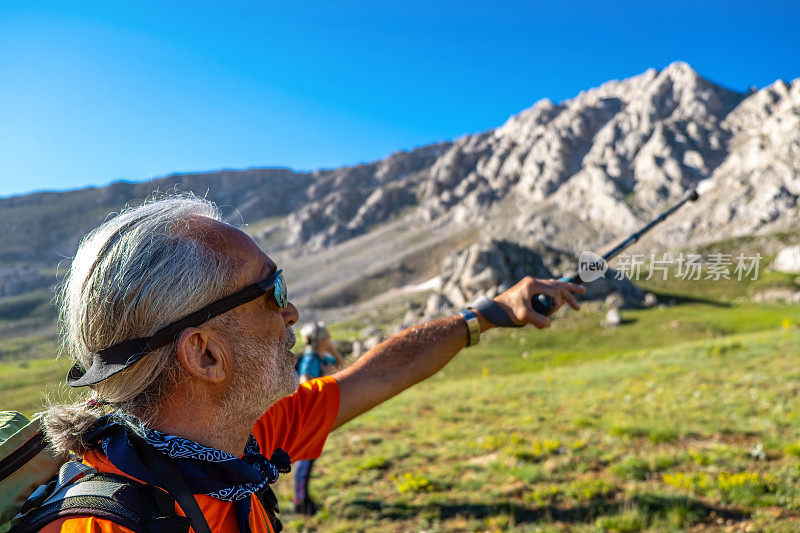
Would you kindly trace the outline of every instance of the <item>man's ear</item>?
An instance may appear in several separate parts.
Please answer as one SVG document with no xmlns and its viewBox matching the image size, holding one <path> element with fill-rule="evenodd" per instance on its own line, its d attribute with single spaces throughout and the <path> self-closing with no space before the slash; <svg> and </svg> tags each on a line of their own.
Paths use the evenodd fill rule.
<svg viewBox="0 0 800 533">
<path fill-rule="evenodd" d="M 181 333 L 176 343 L 176 351 L 179 359 L 184 368 L 193 376 L 201 380 L 216 383 L 225 381 L 230 365 L 230 360 L 228 352 L 219 341 L 217 334 L 201 328 L 188 328 Z"/>
</svg>

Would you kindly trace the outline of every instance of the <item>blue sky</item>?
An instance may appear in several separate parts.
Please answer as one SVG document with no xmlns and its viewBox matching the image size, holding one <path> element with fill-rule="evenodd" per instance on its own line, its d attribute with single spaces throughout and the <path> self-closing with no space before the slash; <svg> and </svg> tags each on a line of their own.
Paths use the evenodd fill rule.
<svg viewBox="0 0 800 533">
<path fill-rule="evenodd" d="M 36 2 L 7 0 L 0 3 L 0 197 L 47 189 L 59 190 L 106 184 L 120 179 L 143 180 L 171 173 L 275 165 L 304 171 L 377 160 L 389 153 L 492 128 L 545 96 L 557 102 L 610 79 L 627 77 L 680 60 L 689 62 L 704 77 L 738 91 L 800 77 L 800 3 L 796 2 L 634 2 L 373 1 L 277 2 Z"/>
</svg>

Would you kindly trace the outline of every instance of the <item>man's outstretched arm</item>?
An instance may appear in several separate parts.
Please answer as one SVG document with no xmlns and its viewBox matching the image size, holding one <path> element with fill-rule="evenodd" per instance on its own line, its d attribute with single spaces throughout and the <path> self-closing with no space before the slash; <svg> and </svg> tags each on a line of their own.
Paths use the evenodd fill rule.
<svg viewBox="0 0 800 533">
<path fill-rule="evenodd" d="M 335 374 L 340 389 L 340 408 L 334 427 L 338 427 L 411 386 L 431 376 L 443 367 L 467 344 L 468 336 L 465 321 L 460 315 L 437 320 L 407 329 L 370 350 L 351 366 Z M 573 294 L 585 293 L 585 288 L 571 283 L 552 280 L 539 280 L 528 277 L 494 299 L 516 324 L 531 324 L 541 329 L 550 326 L 550 320 L 534 311 L 531 306 L 531 299 L 535 294 L 544 293 L 552 298 L 556 309 L 565 303 L 577 310 L 579 306 Z M 482 333 L 494 326 L 482 316 L 478 316 Z"/>
</svg>

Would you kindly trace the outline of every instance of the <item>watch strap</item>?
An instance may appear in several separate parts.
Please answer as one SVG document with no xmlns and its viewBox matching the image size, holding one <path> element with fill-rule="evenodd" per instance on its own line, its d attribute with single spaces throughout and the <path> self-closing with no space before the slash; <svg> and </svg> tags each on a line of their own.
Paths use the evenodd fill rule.
<svg viewBox="0 0 800 533">
<path fill-rule="evenodd" d="M 521 327 L 522 325 L 514 323 L 503 308 L 491 299 L 483 295 L 480 295 L 467 304 L 467 307 L 476 311 L 488 321 L 498 327 Z"/>
</svg>

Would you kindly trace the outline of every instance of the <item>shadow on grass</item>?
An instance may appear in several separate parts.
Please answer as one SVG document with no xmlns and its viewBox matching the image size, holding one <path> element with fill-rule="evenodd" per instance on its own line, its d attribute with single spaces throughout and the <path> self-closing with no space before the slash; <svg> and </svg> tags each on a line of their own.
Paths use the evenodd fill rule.
<svg viewBox="0 0 800 533">
<path fill-rule="evenodd" d="M 733 307 L 733 303 L 719 301 L 717 300 L 680 294 L 676 294 L 667 292 L 653 291 L 656 296 L 659 303 L 663 303 L 672 302 L 676 305 L 689 304 L 704 304 L 716 307 L 725 308 L 729 308 Z"/>
<path fill-rule="evenodd" d="M 713 506 L 696 499 L 679 495 L 644 493 L 620 500 L 600 498 L 573 505 L 528 506 L 524 504 L 507 500 L 500 500 L 490 503 L 426 503 L 417 505 L 404 503 L 386 503 L 373 499 L 361 499 L 348 502 L 346 514 L 358 515 L 367 512 L 379 513 L 382 518 L 393 520 L 407 520 L 419 516 L 444 520 L 462 518 L 483 520 L 494 516 L 511 516 L 516 524 L 544 521 L 554 521 L 578 524 L 590 522 L 602 516 L 612 516 L 635 509 L 652 518 L 662 518 L 672 511 L 679 509 L 686 511 L 692 518 L 689 523 L 720 519 L 738 521 L 749 519 L 750 513 L 737 509 Z"/>
</svg>

